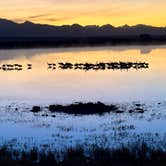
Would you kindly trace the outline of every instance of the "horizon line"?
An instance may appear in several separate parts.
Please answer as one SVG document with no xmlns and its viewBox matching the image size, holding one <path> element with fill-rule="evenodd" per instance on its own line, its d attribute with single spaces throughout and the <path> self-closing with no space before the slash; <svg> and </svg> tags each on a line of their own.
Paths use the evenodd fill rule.
<svg viewBox="0 0 166 166">
<path fill-rule="evenodd" d="M 32 21 L 26 20 L 22 22 L 18 22 L 12 19 L 11 19 L 0 17 L 0 20 L 4 20 L 8 21 L 21 25 L 26 23 L 30 23 L 38 25 L 44 25 L 57 27 L 66 26 L 70 26 L 77 25 L 83 27 L 91 26 L 102 27 L 107 25 L 111 26 L 115 28 L 126 27 L 124 26 L 129 27 L 139 26 L 141 25 L 150 27 L 159 28 L 166 28 L 166 24 L 165 26 L 155 26 L 153 25 L 140 23 L 136 24 L 130 25 L 126 23 L 127 24 L 118 25 L 120 26 L 115 26 L 110 23 L 106 23 L 101 25 L 95 24 L 90 24 L 84 25 L 79 23 L 65 24 L 57 25 L 53 24 L 41 23 L 36 23 Z"/>
</svg>

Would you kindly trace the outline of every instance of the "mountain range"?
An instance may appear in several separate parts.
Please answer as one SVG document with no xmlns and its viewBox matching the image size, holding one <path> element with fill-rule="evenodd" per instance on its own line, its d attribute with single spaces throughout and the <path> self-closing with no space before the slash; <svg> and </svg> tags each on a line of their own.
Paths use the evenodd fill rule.
<svg viewBox="0 0 166 166">
<path fill-rule="evenodd" d="M 133 26 L 123 25 L 125 26 L 115 27 L 109 24 L 101 26 L 93 25 L 82 26 L 78 24 L 68 25 L 56 26 L 41 24 L 37 24 L 27 21 L 23 23 L 18 23 L 8 20 L 4 19 L 0 19 L 0 37 L 52 37 L 101 37 L 122 36 L 139 36 L 142 34 L 147 34 L 153 36 L 166 36 L 166 27 L 155 27 L 141 24 Z"/>
</svg>

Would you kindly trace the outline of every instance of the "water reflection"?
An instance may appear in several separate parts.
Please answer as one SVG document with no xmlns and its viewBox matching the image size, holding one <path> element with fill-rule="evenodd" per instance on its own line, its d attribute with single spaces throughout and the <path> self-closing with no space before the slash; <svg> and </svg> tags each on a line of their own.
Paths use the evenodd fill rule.
<svg viewBox="0 0 166 166">
<path fill-rule="evenodd" d="M 48 48 L 40 49 L 4 49 L 6 50 L 1 49 L 0 52 L 0 61 L 9 60 L 21 57 L 25 57 L 28 59 L 35 55 L 47 54 L 58 53 L 62 53 L 73 52 L 73 51 L 78 53 L 83 51 L 84 53 L 88 52 L 93 51 L 91 52 L 97 51 L 101 51 L 101 50 L 119 52 L 124 52 L 130 50 L 136 50 L 140 52 L 138 53 L 143 55 L 147 54 L 151 54 L 150 53 L 159 49 L 163 50 L 166 49 L 166 45 L 147 45 L 143 46 L 137 45 L 130 45 L 128 46 L 113 46 L 107 47 L 109 46 L 103 47 L 78 47 L 74 48 L 70 47 L 69 48 L 47 49 Z"/>
</svg>

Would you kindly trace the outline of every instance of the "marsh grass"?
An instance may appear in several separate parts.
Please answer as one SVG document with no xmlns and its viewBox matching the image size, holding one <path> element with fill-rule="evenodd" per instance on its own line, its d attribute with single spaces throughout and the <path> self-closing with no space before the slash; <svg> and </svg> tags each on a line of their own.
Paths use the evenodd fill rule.
<svg viewBox="0 0 166 166">
<path fill-rule="evenodd" d="M 40 151 L 36 148 L 34 148 L 28 152 L 9 149 L 7 147 L 3 146 L 0 150 L 0 165 L 9 166 L 40 166 L 38 165 L 45 166 L 78 166 L 76 165 L 83 166 L 134 166 L 132 165 L 141 166 L 157 166 L 155 165 L 165 166 L 166 164 L 166 152 L 160 149 L 157 150 L 155 149 L 150 148 L 144 143 L 141 144 L 137 143 L 129 147 L 122 146 L 121 148 L 117 149 L 110 149 L 98 147 L 97 145 L 89 145 L 88 149 L 89 151 L 88 156 L 82 146 L 78 146 L 75 148 L 68 148 L 64 153 L 63 158 L 60 158 L 58 152 L 54 151 Z"/>
</svg>

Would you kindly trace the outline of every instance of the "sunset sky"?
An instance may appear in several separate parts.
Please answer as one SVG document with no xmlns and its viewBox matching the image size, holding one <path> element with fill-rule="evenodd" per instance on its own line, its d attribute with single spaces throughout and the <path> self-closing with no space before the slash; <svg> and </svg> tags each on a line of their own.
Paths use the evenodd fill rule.
<svg viewBox="0 0 166 166">
<path fill-rule="evenodd" d="M 82 25 L 97 24 L 95 25 L 111 24 L 115 26 L 120 26 L 126 24 L 130 25 L 141 24 L 146 24 L 156 26 L 166 26 L 166 0 L 27 0 L 29 1 L 21 0 L 6 0 L 4 1 L 0 0 L 0 17 L 12 20 L 18 22 L 23 22 L 26 20 L 31 21 L 37 23 L 56 25 L 68 24 L 72 24 L 77 23 Z"/>
</svg>

